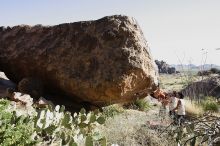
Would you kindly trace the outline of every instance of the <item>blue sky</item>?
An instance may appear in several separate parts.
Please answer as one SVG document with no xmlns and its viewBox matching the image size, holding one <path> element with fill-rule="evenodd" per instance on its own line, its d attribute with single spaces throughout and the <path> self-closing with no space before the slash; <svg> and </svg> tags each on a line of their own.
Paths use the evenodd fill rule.
<svg viewBox="0 0 220 146">
<path fill-rule="evenodd" d="M 220 48 L 220 0 L 107 0 L 30 0 L 0 0 L 0 26 L 12 26 L 22 24 L 26 24 L 33 25 L 37 24 L 52 25 L 68 22 L 72 22 L 86 20 L 98 19 L 104 16 L 110 15 L 121 14 L 134 17 L 139 23 L 150 46 L 152 55 L 156 59 L 163 59 L 171 64 L 188 63 L 201 64 L 207 53 L 207 59 L 206 63 L 220 64 L 220 50 L 217 51 L 216 48 Z"/>
</svg>

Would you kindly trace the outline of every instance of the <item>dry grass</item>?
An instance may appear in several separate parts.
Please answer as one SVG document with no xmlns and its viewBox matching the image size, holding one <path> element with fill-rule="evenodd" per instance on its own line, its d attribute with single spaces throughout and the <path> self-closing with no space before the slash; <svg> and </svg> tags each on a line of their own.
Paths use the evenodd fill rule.
<svg viewBox="0 0 220 146">
<path fill-rule="evenodd" d="M 161 74 L 160 77 L 161 88 L 166 91 L 179 91 L 189 84 L 189 83 L 202 80 L 203 79 L 205 79 L 209 77 L 204 77 L 198 76 L 194 74 L 180 73 L 182 74 Z"/>
<path fill-rule="evenodd" d="M 186 114 L 190 116 L 199 116 L 205 113 L 206 112 L 208 111 L 205 111 L 203 105 L 201 104 L 196 103 L 196 101 L 186 100 L 185 101 Z M 220 117 L 220 115 L 219 111 L 215 112 L 212 112 L 213 115 Z"/>
<path fill-rule="evenodd" d="M 160 75 L 160 78 L 161 88 L 166 91 L 174 91 L 172 90 L 178 91 L 182 89 L 184 85 L 184 83 L 181 77 L 182 76 L 177 74 L 175 75 L 163 74 L 165 75 Z"/>
<path fill-rule="evenodd" d="M 204 114 L 204 110 L 203 110 L 202 106 L 199 105 L 194 102 L 196 101 L 186 100 L 185 101 L 186 114 L 192 116 L 198 116 Z"/>
<path fill-rule="evenodd" d="M 141 126 L 141 125 L 145 123 L 145 114 L 146 113 L 133 110 L 127 110 L 127 111 L 119 115 L 117 115 L 112 118 L 110 118 L 106 121 L 105 126 L 101 127 L 101 132 L 108 140 L 111 144 L 121 144 L 129 141 L 130 143 L 132 140 L 131 136 L 139 129 L 137 128 Z"/>
<path fill-rule="evenodd" d="M 165 132 L 162 137 L 158 137 L 162 129 L 158 130 L 160 128 L 164 126 L 159 116 L 159 107 L 154 105 L 160 104 L 156 101 L 146 98 L 147 101 L 152 108 L 146 112 L 128 109 L 129 110 L 120 110 L 122 106 L 115 105 L 111 107 L 111 106 L 106 109 L 106 115 L 115 115 L 113 116 L 108 116 L 106 123 L 98 128 L 101 134 L 107 138 L 108 142 L 108 146 L 112 144 L 117 144 L 121 146 L 170 146 L 174 145 L 174 139 L 169 139 L 169 135 Z M 174 90 L 179 91 L 185 86 L 187 82 L 182 79 L 184 78 L 180 75 L 160 75 L 161 81 L 161 87 L 166 91 L 172 91 Z M 194 116 L 198 116 L 203 114 L 204 112 L 202 105 L 198 105 L 195 101 L 186 100 L 186 105 L 185 103 L 187 115 Z M 151 128 L 155 126 L 155 129 Z M 122 111 L 124 112 L 117 112 Z M 141 104 L 142 107 L 142 101 Z"/>
<path fill-rule="evenodd" d="M 163 146 L 171 146 L 170 144 L 165 137 L 163 138 L 159 138 L 158 136 L 158 132 L 149 128 L 150 125 L 146 122 L 154 118 L 155 114 L 147 114 L 144 112 L 133 110 L 126 110 L 126 111 L 111 118 L 107 119 L 107 120 L 104 126 L 99 127 L 99 131 L 100 130 L 102 135 L 106 137 L 108 141 L 108 145 L 115 144 L 117 144 L 121 146 L 160 146 L 163 142 Z"/>
</svg>

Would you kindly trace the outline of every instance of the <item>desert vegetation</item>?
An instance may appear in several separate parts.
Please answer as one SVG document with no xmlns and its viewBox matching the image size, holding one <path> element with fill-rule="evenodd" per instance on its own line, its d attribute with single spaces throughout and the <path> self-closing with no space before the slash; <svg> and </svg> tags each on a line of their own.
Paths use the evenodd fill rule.
<svg viewBox="0 0 220 146">
<path fill-rule="evenodd" d="M 172 76 L 168 75 L 162 75 L 161 78 L 162 86 L 165 90 L 169 91 L 173 89 L 185 93 L 186 97 L 186 102 L 185 106 L 187 115 L 187 121 L 184 125 L 180 125 L 176 127 L 171 124 L 168 128 L 168 135 L 173 135 L 170 137 L 176 137 L 176 142 L 180 145 L 219 145 L 219 125 L 220 119 L 219 113 L 220 105 L 218 101 L 219 99 L 219 70 L 215 68 L 211 68 L 210 70 L 204 70 L 197 72 L 189 70 L 183 70 L 180 74 Z"/>
<path fill-rule="evenodd" d="M 1 111 L 0 120 L 1 122 L 0 135 L 1 133 L 0 140 L 1 145 L 7 146 L 14 145 L 26 146 L 35 145 L 65 145 L 74 146 L 81 145 L 92 146 L 93 144 L 97 144 L 102 146 L 106 146 L 106 139 L 97 132 L 95 131 L 95 127 L 100 124 L 104 124 L 105 120 L 102 113 L 101 114 L 98 110 L 86 113 L 85 109 L 83 109 L 78 113 L 71 114 L 71 113 L 65 111 L 65 107 L 57 105 L 53 110 L 51 107 L 39 110 L 35 109 L 31 114 L 18 113 L 14 107 L 10 103 L 10 101 L 1 99 L 0 102 L 0 113 Z"/>
<path fill-rule="evenodd" d="M 87 21 L 72 23 L 67 23 L 48 27 L 39 25 L 33 26 L 20 26 L 4 28 L 0 28 L 0 52 L 0 68 L 17 83 L 12 82 L 6 77 L 0 78 L 0 94 L 3 98 L 0 101 L 0 145 L 7 146 L 52 145 L 81 146 L 175 146 L 218 145 L 220 140 L 219 118 L 220 80 L 220 71 L 216 67 L 204 71 L 205 61 L 200 71 L 190 68 L 179 70 L 163 61 L 154 61 L 138 23 L 131 17 L 119 15 L 105 17 L 95 21 Z M 169 116 L 166 106 L 171 103 L 171 97 L 176 96 L 182 100 L 185 95 L 185 104 L 181 105 L 184 113 L 176 116 Z M 30 104 L 21 99 L 25 96 L 31 100 Z M 174 108 L 169 111 L 170 113 L 179 108 L 175 102 Z M 50 104 L 46 98 L 50 98 L 56 105 Z M 68 111 L 65 107 L 62 103 L 67 103 Z M 73 35 L 66 36 L 66 31 Z M 156 62 L 158 70 L 154 67 Z M 8 97 L 11 101 L 3 99 Z M 61 33 L 63 37 L 56 35 Z M 185 117 L 180 121 L 181 116 Z M 153 94 L 157 93 L 158 97 Z"/>
<path fill-rule="evenodd" d="M 1 123 L 0 134 L 0 143 L 5 146 L 16 145 L 58 145 L 79 146 L 83 145 L 88 146 L 127 146 L 125 145 L 140 146 L 146 145 L 153 146 L 162 146 L 191 145 L 217 145 L 219 141 L 218 132 L 219 134 L 219 110 L 220 106 L 215 97 L 209 96 L 202 96 L 198 99 L 187 97 L 185 107 L 186 107 L 187 119 L 184 125 L 175 125 L 169 117 L 168 115 L 164 121 L 159 115 L 159 110 L 161 103 L 149 96 L 145 98 L 141 98 L 129 104 L 114 104 L 103 107 L 99 110 L 87 111 L 82 108 L 79 112 L 71 113 L 66 110 L 64 106 L 56 105 L 53 109 L 50 105 L 45 108 L 30 107 L 28 109 L 19 109 L 19 106 L 15 106 L 14 102 L 3 99 L 0 100 L 0 119 Z M 180 73 L 171 75 L 167 74 L 160 75 L 160 84 L 163 89 L 168 92 L 173 90 L 180 91 L 189 85 L 195 82 L 201 81 L 201 77 L 194 73 L 189 75 L 182 74 Z M 202 79 L 207 79 L 211 77 L 205 75 Z"/>
<path fill-rule="evenodd" d="M 117 0 L 105 1 L 95 0 L 80 1 L 40 0 L 34 1 L 28 0 L 18 1 L 6 0 L 0 3 L 1 20 L 0 25 L 0 146 L 220 146 L 220 48 L 219 44 L 220 32 L 219 25 L 220 1 L 163 1 L 147 0 L 137 1 L 131 0 L 121 1 Z"/>
</svg>

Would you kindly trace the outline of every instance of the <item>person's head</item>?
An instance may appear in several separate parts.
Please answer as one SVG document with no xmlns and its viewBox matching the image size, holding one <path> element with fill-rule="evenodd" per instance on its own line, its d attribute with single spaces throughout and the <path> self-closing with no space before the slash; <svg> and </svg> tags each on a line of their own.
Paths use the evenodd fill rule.
<svg viewBox="0 0 220 146">
<path fill-rule="evenodd" d="M 158 82 L 157 88 L 160 88 L 160 84 Z"/>
<path fill-rule="evenodd" d="M 169 98 L 170 96 L 170 94 L 165 92 L 164 91 L 165 98 Z"/>
<path fill-rule="evenodd" d="M 169 98 L 173 96 L 173 95 L 171 92 L 167 93 L 166 97 L 167 96 Z"/>
<path fill-rule="evenodd" d="M 175 91 L 173 91 L 173 96 L 176 97 L 177 96 L 177 92 Z"/>
<path fill-rule="evenodd" d="M 182 99 L 184 99 L 184 95 L 180 92 L 178 92 L 178 94 L 177 98 Z"/>
</svg>

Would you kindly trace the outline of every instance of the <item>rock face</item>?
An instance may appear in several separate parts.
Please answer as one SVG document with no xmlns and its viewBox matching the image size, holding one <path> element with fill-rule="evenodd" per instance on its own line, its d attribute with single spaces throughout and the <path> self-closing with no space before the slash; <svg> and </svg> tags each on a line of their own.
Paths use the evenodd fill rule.
<svg viewBox="0 0 220 146">
<path fill-rule="evenodd" d="M 162 60 L 163 61 L 155 60 L 155 62 L 158 67 L 159 73 L 171 74 L 176 73 L 176 71 L 175 67 L 170 67 L 167 63 Z"/>
<path fill-rule="evenodd" d="M 205 96 L 212 96 L 218 98 L 220 98 L 220 76 L 215 76 L 217 77 L 211 77 L 207 79 L 201 81 L 195 82 L 189 85 L 184 89 L 182 91 L 186 97 L 187 96 L 192 98 L 196 98 L 194 99 L 201 97 L 201 98 Z"/>
<path fill-rule="evenodd" d="M 45 26 L 37 25 L 32 27 L 27 25 L 3 28 L 2 26 L 0 29 L 0 67 L 12 81 L 18 82 L 25 78 L 33 78 L 40 79 L 43 83 L 46 91 L 57 93 L 62 93 L 78 101 L 83 101 L 98 105 L 102 105 L 107 103 L 124 102 L 133 101 L 137 96 L 141 97 L 145 96 L 155 88 L 157 84 L 157 72 L 155 69 L 154 62 L 149 52 L 149 49 L 142 32 L 136 21 L 132 18 L 125 16 L 116 15 L 107 17 L 94 21 L 90 21 L 62 24 L 54 26 Z M 145 94 L 136 94 L 140 92 Z"/>
</svg>

